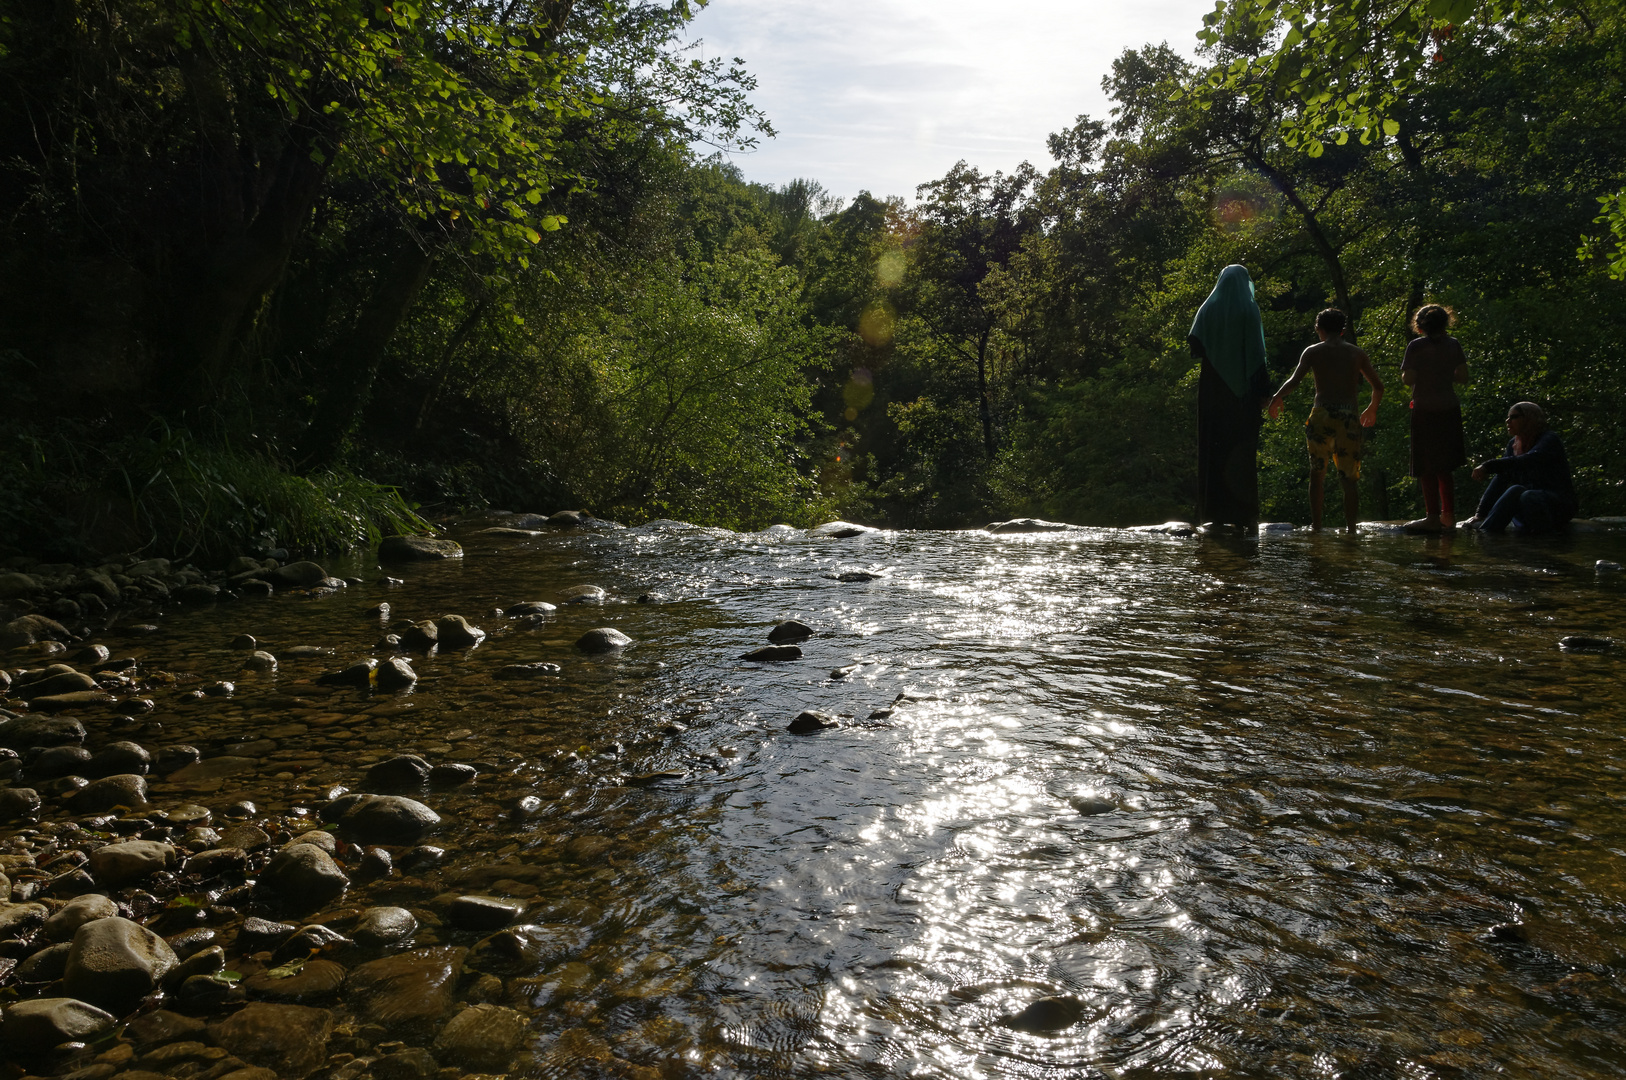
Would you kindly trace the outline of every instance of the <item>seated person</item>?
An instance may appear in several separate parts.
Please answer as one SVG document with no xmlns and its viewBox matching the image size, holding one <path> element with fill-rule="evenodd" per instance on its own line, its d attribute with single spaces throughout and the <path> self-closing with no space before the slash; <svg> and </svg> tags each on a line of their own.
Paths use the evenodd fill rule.
<svg viewBox="0 0 1626 1080">
<path fill-rule="evenodd" d="M 1577 503 L 1565 450 L 1557 434 L 1547 428 L 1543 410 L 1534 402 L 1519 402 L 1510 407 L 1506 423 L 1511 436 L 1504 457 L 1483 462 L 1472 471 L 1473 480 L 1491 479 L 1480 500 L 1476 514 L 1461 525 L 1499 533 L 1512 524 L 1529 534 L 1556 531 L 1576 515 Z"/>
</svg>

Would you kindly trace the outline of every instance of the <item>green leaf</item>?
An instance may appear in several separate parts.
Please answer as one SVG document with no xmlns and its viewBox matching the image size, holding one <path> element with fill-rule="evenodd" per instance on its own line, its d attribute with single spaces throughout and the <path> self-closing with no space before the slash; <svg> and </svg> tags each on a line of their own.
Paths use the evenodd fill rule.
<svg viewBox="0 0 1626 1080">
<path fill-rule="evenodd" d="M 1385 119 L 1382 124 L 1382 128 L 1385 135 L 1390 137 L 1394 137 L 1398 135 L 1400 131 L 1400 126 L 1399 122 L 1393 119 Z"/>
</svg>

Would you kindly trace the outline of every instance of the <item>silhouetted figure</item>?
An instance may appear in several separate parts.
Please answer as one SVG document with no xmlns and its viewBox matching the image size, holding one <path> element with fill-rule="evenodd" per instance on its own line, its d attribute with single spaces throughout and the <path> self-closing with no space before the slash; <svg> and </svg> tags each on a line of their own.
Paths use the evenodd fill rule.
<svg viewBox="0 0 1626 1080">
<path fill-rule="evenodd" d="M 1263 328 L 1251 278 L 1243 265 L 1229 265 L 1221 272 L 1216 285 L 1197 313 L 1187 338 L 1193 355 L 1202 359 L 1198 398 L 1198 475 L 1197 520 L 1247 531 L 1257 529 L 1259 513 L 1257 458 L 1262 411 L 1270 393 Z"/>
</svg>

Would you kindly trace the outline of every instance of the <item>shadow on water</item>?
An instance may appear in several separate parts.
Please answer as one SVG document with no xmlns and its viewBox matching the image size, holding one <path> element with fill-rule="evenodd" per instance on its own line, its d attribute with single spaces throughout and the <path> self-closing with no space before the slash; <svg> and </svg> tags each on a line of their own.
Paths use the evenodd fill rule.
<svg viewBox="0 0 1626 1080">
<path fill-rule="evenodd" d="M 424 797 L 444 818 L 445 865 L 354 890 L 344 903 L 401 903 L 430 910 L 460 891 L 505 895 L 530 905 L 529 920 L 578 930 L 580 946 L 504 978 L 499 1000 L 530 1015 L 536 1042 L 515 1071 L 542 1076 L 1478 1076 L 1613 1077 L 1623 1056 L 1623 697 L 1619 653 L 1561 653 L 1564 634 L 1620 635 L 1622 581 L 1592 572 L 1595 558 L 1621 558 L 1626 539 L 1606 534 L 1535 543 L 1499 538 L 1306 535 L 1177 539 L 1101 530 L 1000 538 L 977 533 L 739 534 L 668 524 L 612 532 L 518 539 L 466 535 L 467 559 L 407 570 L 404 588 L 358 587 L 319 601 L 278 598 L 168 616 L 159 635 L 126 643 L 150 668 L 239 681 L 226 702 L 159 705 L 165 740 L 196 743 L 210 757 L 256 737 L 254 768 L 219 782 L 153 784 L 155 803 L 251 797 L 292 832 L 333 785 L 358 786 L 366 766 L 400 751 L 481 764 L 476 786 Z M 492 635 L 477 649 L 422 658 L 418 688 L 400 698 L 316 685 L 314 674 L 373 653 L 382 628 L 360 612 L 384 599 L 413 619 L 459 611 Z M 224 643 L 246 631 L 274 652 L 299 643 L 333 649 L 330 659 L 242 677 Z M 580 583 L 608 589 L 604 605 L 566 606 L 531 630 L 493 612 Z M 802 660 L 774 665 L 738 660 L 786 617 L 814 627 Z M 1014 1029 L 1005 1019 L 1047 995 L 1075 998 L 1078 1022 L 1047 1034 Z M 593 626 L 616 626 L 636 644 L 608 657 L 582 657 L 571 644 Z M 516 683 L 492 678 L 503 664 L 557 661 L 563 674 Z M 808 707 L 840 717 L 842 726 L 801 738 L 782 729 Z M 428 926 L 420 940 L 469 944 L 479 936 Z M 522 794 L 541 797 L 536 815 L 515 821 L 506 809 Z"/>
</svg>

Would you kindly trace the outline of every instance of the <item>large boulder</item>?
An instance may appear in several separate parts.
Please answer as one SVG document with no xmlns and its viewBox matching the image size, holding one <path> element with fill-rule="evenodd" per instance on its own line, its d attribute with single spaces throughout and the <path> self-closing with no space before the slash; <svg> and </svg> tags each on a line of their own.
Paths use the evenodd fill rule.
<svg viewBox="0 0 1626 1080">
<path fill-rule="evenodd" d="M 296 911 L 310 911 L 321 907 L 342 895 L 349 884 L 349 879 L 325 850 L 313 844 L 294 844 L 278 852 L 261 875 L 261 883 L 271 889 L 285 905 Z"/>
<path fill-rule="evenodd" d="M 41 1054 L 63 1043 L 91 1041 L 110 1031 L 116 1023 L 116 1017 L 86 1002 L 67 997 L 55 997 L 20 1001 L 7 1006 L 4 1011 L 3 1037 L 5 1047 L 20 1055 Z"/>
<path fill-rule="evenodd" d="M 164 978 L 179 962 L 171 947 L 160 937 L 141 925 L 118 916 L 87 922 L 76 931 L 62 982 L 63 990 L 71 996 L 120 1015 L 130 1012 L 161 983 Z"/>
<path fill-rule="evenodd" d="M 385 538 L 379 545 L 378 558 L 383 561 L 419 561 L 458 558 L 463 557 L 463 550 L 455 541 L 423 536 L 395 536 Z"/>
<path fill-rule="evenodd" d="M 454 947 L 437 947 L 410 951 L 362 964 L 352 970 L 347 981 L 346 998 L 348 1004 L 367 1020 L 389 1028 L 422 1030 L 433 1027 L 453 1004 L 455 988 L 462 974 L 466 949 Z"/>
<path fill-rule="evenodd" d="M 326 1060 L 328 1042 L 333 1029 L 333 1017 L 329 1010 L 298 1005 L 256 1002 L 249 1004 L 225 1020 L 210 1026 L 209 1033 L 216 1044 L 243 1060 L 295 1080 L 312 1072 Z"/>
<path fill-rule="evenodd" d="M 178 855 L 175 848 L 170 845 L 154 841 L 135 840 L 106 845 L 91 852 L 87 867 L 99 883 L 105 886 L 115 888 L 134 882 L 160 871 L 174 869 L 178 863 Z"/>
</svg>

